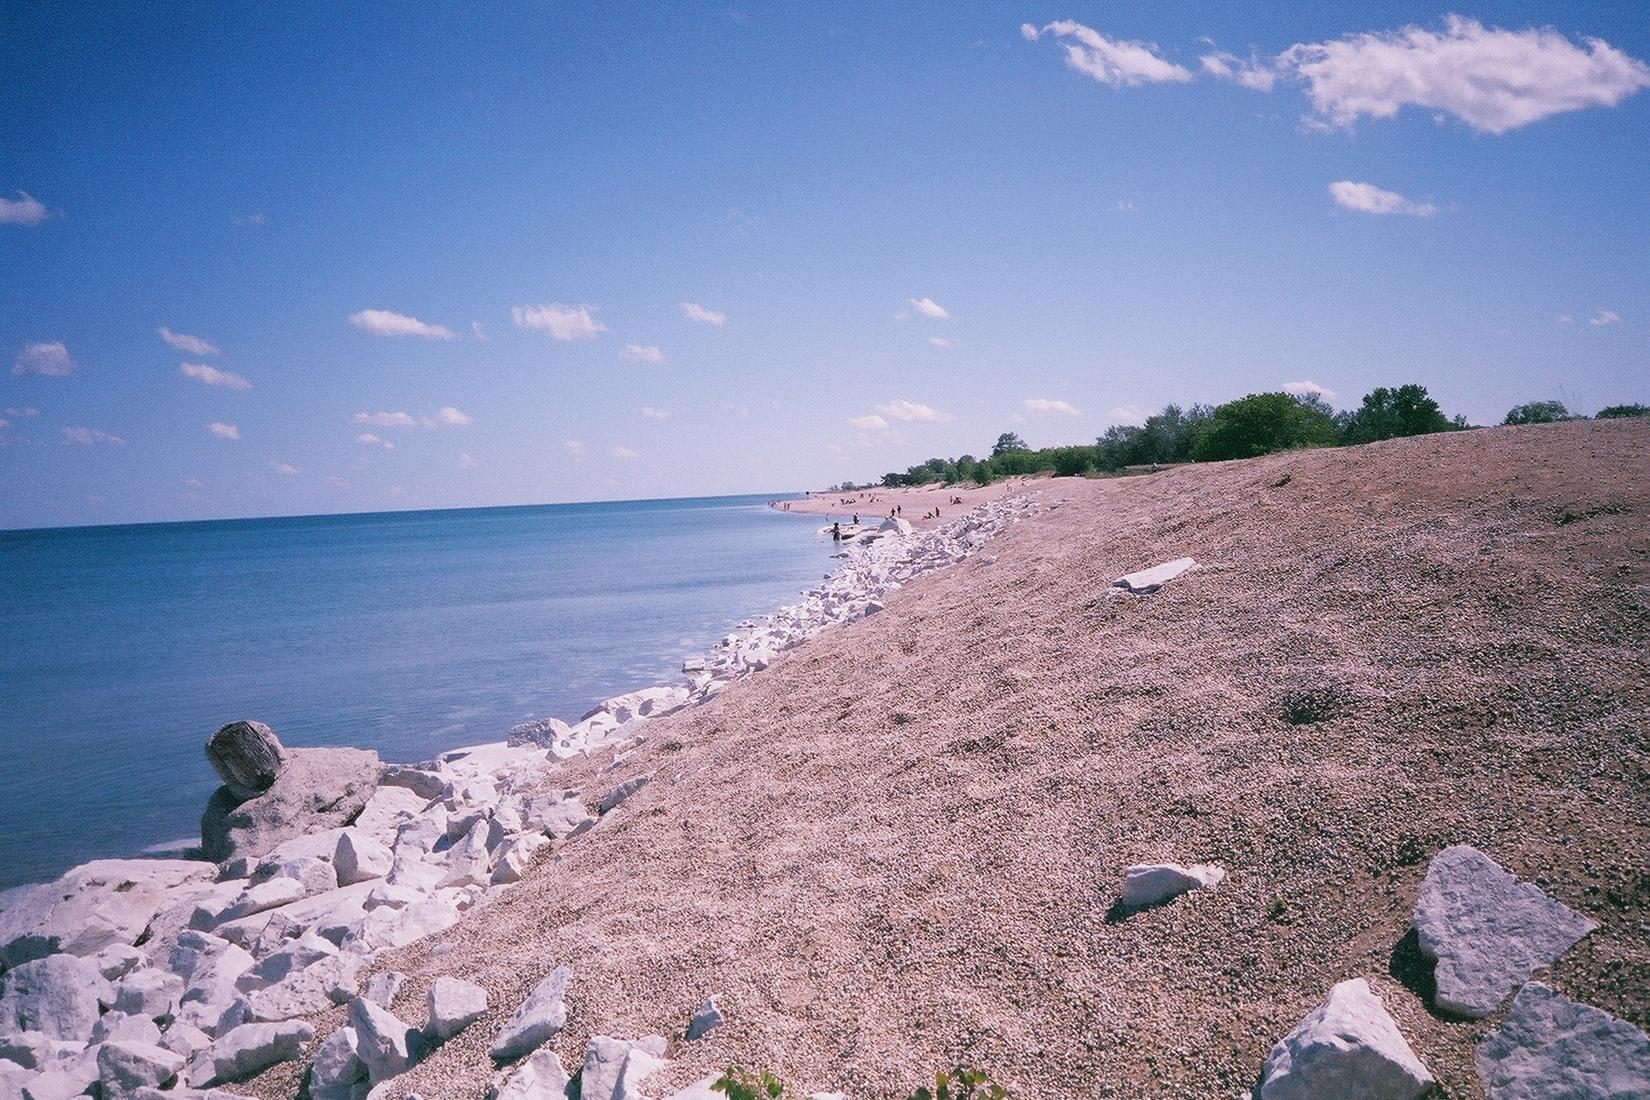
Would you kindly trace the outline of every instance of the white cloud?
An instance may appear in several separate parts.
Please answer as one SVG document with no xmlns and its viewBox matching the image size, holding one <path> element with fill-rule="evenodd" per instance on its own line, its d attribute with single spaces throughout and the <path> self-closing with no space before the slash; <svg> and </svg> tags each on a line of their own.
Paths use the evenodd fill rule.
<svg viewBox="0 0 1650 1100">
<path fill-rule="evenodd" d="M 50 214 L 46 207 L 33 197 L 25 192 L 19 191 L 17 200 L 10 200 L 0 196 L 0 224 L 12 224 L 32 227 L 49 218 Z"/>
<path fill-rule="evenodd" d="M 872 414 L 851 418 L 847 422 L 854 428 L 865 431 L 886 430 L 888 426 L 887 421 L 881 416 Z"/>
<path fill-rule="evenodd" d="M 30 406 L 25 406 L 18 408 L 9 407 L 4 411 L 7 416 L 30 418 L 39 416 L 40 412 L 37 408 Z"/>
<path fill-rule="evenodd" d="M 458 459 L 459 467 L 465 469 L 474 469 L 478 467 L 479 463 L 474 457 L 467 453 L 461 452 Z"/>
<path fill-rule="evenodd" d="M 1025 409 L 1032 413 L 1057 413 L 1070 416 L 1079 416 L 1081 411 L 1073 405 L 1063 400 L 1042 398 L 1029 398 L 1023 402 Z"/>
<path fill-rule="evenodd" d="M 117 445 L 124 445 L 127 441 L 122 437 L 98 428 L 82 427 L 63 427 L 61 431 L 65 442 L 89 446 L 102 444 Z"/>
<path fill-rule="evenodd" d="M 488 342 L 488 335 L 483 325 L 478 321 L 472 321 L 471 326 L 472 338 L 479 342 Z"/>
<path fill-rule="evenodd" d="M 1556 322 L 1561 325 L 1569 325 L 1573 323 L 1573 316 L 1566 314 L 1561 314 L 1556 317 Z"/>
<path fill-rule="evenodd" d="M 924 316 L 937 319 L 948 319 L 952 316 L 945 308 L 931 298 L 923 297 L 909 299 L 911 307 L 918 313 Z"/>
<path fill-rule="evenodd" d="M 1137 209 L 1136 204 L 1131 200 L 1119 200 L 1117 203 L 1117 211 L 1123 213 L 1134 213 Z"/>
<path fill-rule="evenodd" d="M 648 406 L 644 406 L 637 410 L 641 416 L 648 418 L 662 421 L 670 418 L 671 414 L 669 410 Z"/>
<path fill-rule="evenodd" d="M 439 409 L 434 419 L 433 425 L 426 419 L 425 426 L 469 426 L 474 423 L 473 417 L 451 406 L 446 406 Z"/>
<path fill-rule="evenodd" d="M 727 316 L 724 312 L 712 310 L 696 303 L 682 302 L 679 307 L 685 317 L 692 321 L 719 327 L 724 326 L 727 322 Z"/>
<path fill-rule="evenodd" d="M 563 445 L 571 455 L 575 462 L 582 462 L 585 454 L 585 445 L 582 441 L 571 439 L 564 441 Z"/>
<path fill-rule="evenodd" d="M 1398 193 L 1385 190 L 1371 183 L 1342 180 L 1329 183 L 1328 189 L 1337 205 L 1351 210 L 1378 215 L 1399 213 L 1422 217 L 1427 217 L 1437 213 L 1438 207 L 1431 203 L 1415 203 Z"/>
<path fill-rule="evenodd" d="M 25 346 L 15 359 L 12 371 L 14 375 L 31 375 L 60 377 L 72 373 L 77 367 L 62 341 L 33 342 Z"/>
<path fill-rule="evenodd" d="M 512 309 L 513 320 L 518 327 L 548 331 L 553 338 L 562 341 L 593 338 L 606 330 L 606 326 L 594 318 L 594 307 L 586 305 L 568 306 L 557 303 L 548 303 L 537 306 L 517 306 Z"/>
<path fill-rule="evenodd" d="M 640 457 L 639 453 L 623 445 L 619 445 L 614 447 L 611 452 L 614 458 L 622 460 L 633 460 Z"/>
<path fill-rule="evenodd" d="M 916 402 L 902 399 L 874 406 L 875 412 L 891 419 L 907 422 L 945 422 L 953 419 L 950 414 Z"/>
<path fill-rule="evenodd" d="M 360 444 L 367 445 L 381 446 L 387 449 L 394 449 L 394 443 L 383 439 L 375 434 L 369 432 L 367 433 L 361 433 L 354 437 L 354 441 Z"/>
<path fill-rule="evenodd" d="M 952 340 L 943 337 L 933 336 L 929 338 L 929 343 L 934 346 L 941 349 L 951 349 L 955 346 Z"/>
<path fill-rule="evenodd" d="M 1217 51 L 1199 58 L 1204 71 L 1217 78 L 1232 82 L 1255 91 L 1268 92 L 1273 89 L 1277 76 L 1276 71 L 1263 61 L 1252 57 L 1246 61 L 1228 52 Z"/>
<path fill-rule="evenodd" d="M 1164 82 L 1185 83 L 1194 79 L 1188 70 L 1161 57 L 1153 44 L 1109 39 L 1092 28 L 1073 21 L 1053 21 L 1040 30 L 1032 24 L 1022 24 L 1021 33 L 1029 41 L 1036 41 L 1044 34 L 1068 40 L 1064 45 L 1067 66 L 1100 82 L 1115 87 Z"/>
<path fill-rule="evenodd" d="M 301 473 L 300 469 L 287 463 L 281 462 L 276 462 L 272 464 L 276 471 L 284 476 L 293 476 Z"/>
<path fill-rule="evenodd" d="M 1334 391 L 1311 380 L 1300 380 L 1286 383 L 1282 386 L 1282 391 L 1289 394 L 1302 397 L 1314 395 L 1325 399 L 1331 399 L 1336 396 Z"/>
<path fill-rule="evenodd" d="M 237 425 L 214 421 L 207 425 L 207 429 L 214 437 L 233 440 L 240 440 L 240 435 Z"/>
<path fill-rule="evenodd" d="M 642 345 L 633 343 L 625 345 L 618 354 L 618 358 L 625 361 L 662 365 L 666 363 L 666 356 L 658 345 Z"/>
<path fill-rule="evenodd" d="M 350 315 L 349 320 L 354 326 L 377 335 L 393 337 L 411 335 L 427 339 L 452 340 L 457 338 L 453 331 L 442 325 L 426 323 L 414 317 L 385 310 L 365 309 Z"/>
<path fill-rule="evenodd" d="M 1127 404 L 1111 408 L 1107 414 L 1108 418 L 1116 423 L 1138 425 L 1144 424 L 1149 415 L 1147 411 L 1134 404 Z"/>
<path fill-rule="evenodd" d="M 1596 326 L 1601 326 L 1619 323 L 1621 319 L 1619 315 L 1613 311 L 1606 309 L 1598 309 L 1589 319 L 1589 324 Z"/>
<path fill-rule="evenodd" d="M 253 388 L 250 380 L 236 373 L 223 371 L 209 365 L 184 362 L 180 366 L 180 373 L 186 377 L 199 381 L 206 385 L 244 391 Z"/>
<path fill-rule="evenodd" d="M 1304 82 L 1319 125 L 1348 129 L 1361 117 L 1392 118 L 1407 106 L 1451 114 L 1478 131 L 1499 134 L 1559 113 L 1597 106 L 1612 106 L 1650 84 L 1650 67 L 1596 38 L 1584 38 L 1580 45 L 1551 27 L 1518 31 L 1486 27 L 1476 20 L 1449 15 L 1441 32 L 1412 25 L 1396 31 L 1351 34 L 1337 41 L 1294 45 L 1277 57 L 1278 69 Z"/>
<path fill-rule="evenodd" d="M 407 413 L 400 411 L 382 411 L 377 413 L 359 412 L 352 417 L 352 422 L 381 427 L 418 427 L 418 421 Z"/>
<path fill-rule="evenodd" d="M 220 354 L 219 348 L 206 339 L 201 337 L 183 333 L 176 333 L 162 325 L 156 330 L 161 339 L 171 347 L 184 353 L 199 356 L 216 355 Z"/>
</svg>

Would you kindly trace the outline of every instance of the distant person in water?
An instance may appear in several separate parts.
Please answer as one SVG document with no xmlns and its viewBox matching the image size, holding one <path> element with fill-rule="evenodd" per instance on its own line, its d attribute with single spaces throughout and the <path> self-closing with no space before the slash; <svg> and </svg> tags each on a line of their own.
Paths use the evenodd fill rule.
<svg viewBox="0 0 1650 1100">
<path fill-rule="evenodd" d="M 839 522 L 833 522 L 832 528 L 834 540 L 840 542 L 842 538 L 842 535 Z"/>
<path fill-rule="evenodd" d="M 859 523 L 859 518 L 856 512 L 853 516 L 853 525 L 858 527 Z"/>
</svg>

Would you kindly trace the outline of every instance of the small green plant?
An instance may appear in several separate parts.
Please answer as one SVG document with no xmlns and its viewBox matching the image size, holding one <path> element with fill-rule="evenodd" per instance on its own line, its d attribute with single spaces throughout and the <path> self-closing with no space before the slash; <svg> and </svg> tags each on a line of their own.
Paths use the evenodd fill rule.
<svg viewBox="0 0 1650 1100">
<path fill-rule="evenodd" d="M 753 1073 L 736 1066 L 730 1066 L 721 1078 L 711 1084 L 711 1090 L 720 1092 L 731 1100 L 777 1100 L 785 1095 L 785 1087 L 770 1071 L 762 1070 Z"/>
<path fill-rule="evenodd" d="M 921 1086 L 907 1100 L 1001 1100 L 1009 1096 L 1007 1089 L 991 1081 L 988 1075 L 981 1071 L 959 1066 L 949 1073 L 942 1071 L 936 1072 L 934 1087 Z"/>
</svg>

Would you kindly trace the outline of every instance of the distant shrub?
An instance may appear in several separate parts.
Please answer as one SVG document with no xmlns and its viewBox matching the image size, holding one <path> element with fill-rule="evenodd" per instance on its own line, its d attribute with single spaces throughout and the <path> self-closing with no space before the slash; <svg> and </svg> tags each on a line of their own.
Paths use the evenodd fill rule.
<svg viewBox="0 0 1650 1100">
<path fill-rule="evenodd" d="M 1056 476 L 1081 476 L 1095 468 L 1095 448 L 1083 446 L 1067 446 L 1049 449 L 1048 453 L 1051 459 L 1053 471 Z"/>
<path fill-rule="evenodd" d="M 1609 406 L 1602 409 L 1596 414 L 1595 419 L 1641 418 L 1650 416 L 1650 406 L 1635 403 Z"/>
<path fill-rule="evenodd" d="M 1423 386 L 1416 384 L 1406 384 L 1395 388 L 1379 387 L 1364 396 L 1360 408 L 1342 416 L 1340 425 L 1343 442 L 1355 444 L 1452 430 L 1455 426 L 1445 415 Z"/>
<path fill-rule="evenodd" d="M 936 1073 L 934 1087 L 921 1086 L 907 1100 L 1000 1100 L 1009 1096 L 1007 1089 L 992 1082 L 984 1072 L 957 1066 L 951 1073 L 940 1071 Z"/>
<path fill-rule="evenodd" d="M 1202 462 L 1251 457 L 1303 447 L 1327 445 L 1336 441 L 1333 424 L 1321 401 L 1307 402 L 1285 393 L 1264 393 L 1251 395 L 1216 407 L 1206 430 L 1201 432 L 1194 450 L 1194 457 Z"/>
<path fill-rule="evenodd" d="M 1576 419 L 1561 402 L 1554 400 L 1522 404 L 1514 407 L 1505 415 L 1503 425 L 1516 425 L 1561 422 Z"/>
</svg>

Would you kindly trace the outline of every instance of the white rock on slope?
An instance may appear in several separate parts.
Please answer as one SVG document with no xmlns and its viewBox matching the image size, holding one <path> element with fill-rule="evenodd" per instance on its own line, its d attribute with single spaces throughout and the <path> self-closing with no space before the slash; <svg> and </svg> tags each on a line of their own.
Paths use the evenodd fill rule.
<svg viewBox="0 0 1650 1100">
<path fill-rule="evenodd" d="M 369 1083 L 375 1085 L 406 1070 L 415 1060 L 418 1039 L 415 1032 L 391 1012 L 371 1001 L 359 997 L 350 1003 L 348 1020 L 356 1035 L 358 1056 L 367 1068 Z"/>
<path fill-rule="evenodd" d="M 1422 954 L 1436 961 L 1437 1008 L 1477 1019 L 1490 1014 L 1537 969 L 1550 964 L 1598 925 L 1573 911 L 1532 884 L 1520 881 L 1481 852 L 1465 844 L 1444 849 L 1432 859 L 1414 907 L 1414 924 Z"/>
<path fill-rule="evenodd" d="M 334 850 L 332 861 L 339 884 L 346 886 L 381 877 L 388 873 L 392 863 L 391 851 L 370 834 L 358 828 L 348 828 L 341 832 Z"/>
<path fill-rule="evenodd" d="M 368 1067 L 358 1054 L 358 1039 L 354 1029 L 346 1024 L 332 1032 L 316 1049 L 309 1073 L 309 1090 L 312 1100 L 349 1100 L 357 1085 L 366 1081 Z"/>
<path fill-rule="evenodd" d="M 23 886 L 0 893 L 0 965 L 9 967 L 59 952 L 88 956 L 112 946 L 130 946 L 139 938 L 173 889 L 186 883 L 210 880 L 217 868 L 206 862 L 175 860 L 116 859 L 93 861 L 71 869 L 53 882 Z"/>
<path fill-rule="evenodd" d="M 1259 1096 L 1263 1100 L 1413 1100 L 1432 1086 L 1433 1078 L 1415 1056 L 1381 1002 L 1363 979 L 1351 979 L 1334 985 L 1326 1002 L 1307 1015 L 1290 1035 L 1275 1045 L 1267 1061 Z"/>
<path fill-rule="evenodd" d="M 1124 906 L 1141 907 L 1159 904 L 1187 892 L 1216 886 L 1225 878 L 1225 870 L 1215 865 L 1150 864 L 1130 866 L 1126 871 L 1120 900 Z"/>
<path fill-rule="evenodd" d="M 440 977 L 432 984 L 427 997 L 427 1021 L 424 1034 L 442 1042 L 457 1034 L 483 1014 L 487 1010 L 488 998 L 485 989 L 473 983 L 450 977 Z"/>
<path fill-rule="evenodd" d="M 536 1048 L 559 1032 L 565 1024 L 567 1014 L 565 997 L 572 975 L 571 970 L 564 966 L 556 969 L 536 986 L 514 1012 L 490 1048 L 491 1057 L 503 1061 L 515 1058 Z"/>
<path fill-rule="evenodd" d="M 488 1091 L 488 1100 L 563 1100 L 569 1084 L 569 1078 L 558 1056 L 551 1049 L 538 1049 L 516 1067 L 495 1077 Z"/>
<path fill-rule="evenodd" d="M 160 1087 L 175 1077 L 184 1067 L 185 1059 L 176 1053 L 154 1045 L 113 1040 L 100 1046 L 96 1057 L 102 1100 L 129 1100 L 140 1087 Z"/>
<path fill-rule="evenodd" d="M 640 1091 L 640 1081 L 670 1064 L 663 1056 L 666 1048 L 666 1040 L 660 1036 L 650 1036 L 632 1041 L 597 1035 L 591 1038 L 587 1046 L 581 1076 L 581 1100 L 645 1100 Z"/>
<path fill-rule="evenodd" d="M 216 1082 L 230 1082 L 249 1077 L 277 1063 L 293 1059 L 315 1035 L 314 1026 L 302 1021 L 287 1021 L 279 1023 L 250 1023 L 234 1028 L 214 1042 L 208 1053 L 210 1073 L 205 1080 L 190 1080 L 191 1087 L 201 1087 Z"/>
<path fill-rule="evenodd" d="M 1137 595 L 1151 594 L 1159 590 L 1163 585 L 1196 567 L 1197 563 L 1191 557 L 1183 557 L 1166 562 L 1154 567 L 1126 574 L 1113 581 L 1112 586 Z"/>
<path fill-rule="evenodd" d="M 1521 988 L 1500 1028 L 1483 1039 L 1476 1055 L 1477 1070 L 1488 1100 L 1624 1100 L 1650 1096 L 1650 1037 L 1627 1022 L 1595 1008 L 1573 1002 L 1542 983 L 1530 981 Z"/>
<path fill-rule="evenodd" d="M 75 955 L 57 954 L 23 963 L 0 976 L 0 1033 L 35 1031 L 54 1039 L 86 1041 L 100 1016 L 100 1001 L 112 999 L 111 987 L 90 961 Z"/>
</svg>

